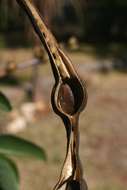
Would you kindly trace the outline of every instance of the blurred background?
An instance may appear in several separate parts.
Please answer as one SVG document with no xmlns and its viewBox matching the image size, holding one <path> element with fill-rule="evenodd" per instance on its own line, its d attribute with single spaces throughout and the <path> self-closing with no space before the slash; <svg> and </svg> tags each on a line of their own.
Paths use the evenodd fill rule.
<svg viewBox="0 0 127 190">
<path fill-rule="evenodd" d="M 46 24 L 54 34 L 60 45 L 68 54 L 71 59 L 74 66 L 85 83 L 88 93 L 88 103 L 86 109 L 81 115 L 80 124 L 81 138 L 80 153 L 84 171 L 84 176 L 88 184 L 90 190 L 125 190 L 127 185 L 127 89 L 127 22 L 127 0 L 34 0 L 35 5 L 39 10 Z M 0 90 L 5 93 L 10 100 L 13 106 L 13 111 L 7 115 L 1 111 L 0 122 L 0 133 L 12 133 L 30 140 L 45 148 L 48 158 L 46 163 L 28 159 L 16 160 L 21 173 L 21 190 L 25 190 L 36 189 L 40 190 L 44 187 L 47 190 L 51 189 L 57 181 L 65 154 L 66 146 L 65 130 L 61 121 L 52 111 L 50 100 L 50 96 L 54 81 L 49 62 L 46 54 L 33 30 L 28 18 L 17 4 L 15 0 L 0 0 Z"/>
</svg>

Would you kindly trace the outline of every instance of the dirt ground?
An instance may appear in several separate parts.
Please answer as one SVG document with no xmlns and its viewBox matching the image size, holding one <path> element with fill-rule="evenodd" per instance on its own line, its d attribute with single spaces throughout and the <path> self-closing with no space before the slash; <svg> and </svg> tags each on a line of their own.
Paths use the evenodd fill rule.
<svg viewBox="0 0 127 190">
<path fill-rule="evenodd" d="M 127 185 L 127 75 L 125 74 L 112 72 L 107 74 L 102 74 L 95 72 L 87 72 L 84 66 L 86 62 L 95 62 L 99 61 L 95 57 L 81 53 L 71 53 L 70 56 L 84 81 L 85 79 L 88 93 L 88 101 L 87 106 L 80 118 L 80 153 L 84 171 L 84 176 L 88 184 L 90 190 L 125 190 Z M 45 148 L 48 158 L 47 162 L 42 162 L 30 159 L 16 159 L 20 171 L 21 181 L 21 190 L 30 190 L 35 189 L 40 190 L 42 189 L 51 190 L 57 181 L 64 158 L 66 145 L 65 132 L 63 124 L 60 119 L 53 112 L 50 103 L 50 95 L 52 87 L 54 81 L 51 73 L 50 66 L 46 63 L 41 70 L 41 76 L 43 96 L 50 108 L 49 113 L 42 115 L 42 118 L 34 124 L 31 123 L 24 131 L 16 134 L 30 140 Z M 20 61 L 31 58 L 32 56 L 31 50 L 23 50 L 11 51 L 0 51 L 0 60 L 4 61 L 8 56 L 13 57 L 16 61 Z"/>
</svg>

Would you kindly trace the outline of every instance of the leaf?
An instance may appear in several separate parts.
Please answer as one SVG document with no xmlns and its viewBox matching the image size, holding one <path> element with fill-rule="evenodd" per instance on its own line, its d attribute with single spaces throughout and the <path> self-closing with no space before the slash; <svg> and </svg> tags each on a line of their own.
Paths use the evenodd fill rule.
<svg viewBox="0 0 127 190">
<path fill-rule="evenodd" d="M 46 160 L 46 155 L 44 150 L 40 147 L 36 145 L 35 144 L 21 138 L 10 135 L 0 135 L 0 153 L 7 155 L 25 156 L 31 156 L 37 159 L 42 160 Z"/>
<path fill-rule="evenodd" d="M 17 182 L 19 183 L 19 174 L 16 164 L 9 158 L 2 154 L 0 154 L 0 161 L 4 159 L 5 160 L 9 163 L 13 170 L 14 171 Z"/>
<path fill-rule="evenodd" d="M 0 190 L 19 190 L 19 181 L 18 172 L 17 168 L 13 162 L 13 161 L 6 157 L 0 154 Z"/>
<path fill-rule="evenodd" d="M 4 111 L 8 112 L 12 110 L 12 107 L 9 101 L 5 95 L 1 92 L 0 93 L 0 109 L 4 110 Z"/>
</svg>

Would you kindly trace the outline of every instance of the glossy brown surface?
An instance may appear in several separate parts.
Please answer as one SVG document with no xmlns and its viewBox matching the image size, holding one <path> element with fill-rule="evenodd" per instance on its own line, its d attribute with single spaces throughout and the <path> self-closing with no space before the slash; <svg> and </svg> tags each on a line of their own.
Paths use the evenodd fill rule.
<svg viewBox="0 0 127 190">
<path fill-rule="evenodd" d="M 85 190 L 88 188 L 84 180 L 83 182 L 83 175 L 79 157 L 79 132 L 78 125 L 79 115 L 81 111 L 85 108 L 87 100 L 86 90 L 79 77 L 74 69 L 70 60 L 69 59 L 60 48 L 52 34 L 47 28 L 40 17 L 31 0 L 16 0 L 22 8 L 23 8 L 30 19 L 36 32 L 48 53 L 52 69 L 55 79 L 55 84 L 52 91 L 51 101 L 52 103 L 53 109 L 62 119 L 65 125 L 67 136 L 67 145 L 66 154 L 64 162 L 59 179 L 54 189 L 55 190 L 60 189 L 66 183 L 66 190 Z"/>
<path fill-rule="evenodd" d="M 71 115 L 75 112 L 75 101 L 72 90 L 71 89 L 69 85 L 67 84 L 62 84 L 60 88 L 59 95 L 58 94 L 59 98 L 59 104 L 62 110 L 68 114 Z"/>
</svg>

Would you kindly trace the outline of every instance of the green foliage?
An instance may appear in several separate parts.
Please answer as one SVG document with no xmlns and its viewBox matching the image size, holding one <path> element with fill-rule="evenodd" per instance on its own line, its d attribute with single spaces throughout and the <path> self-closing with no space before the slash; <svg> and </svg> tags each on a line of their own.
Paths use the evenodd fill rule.
<svg viewBox="0 0 127 190">
<path fill-rule="evenodd" d="M 18 190 L 19 188 L 19 176 L 17 168 L 14 162 L 7 157 L 8 155 L 11 156 L 30 156 L 40 160 L 46 160 L 46 155 L 43 149 L 36 145 L 26 140 L 22 139 L 21 138 L 9 135 L 0 135 L 0 190 Z"/>
<path fill-rule="evenodd" d="M 3 190 L 18 190 L 19 188 L 19 177 L 18 172 L 16 166 L 12 161 L 13 160 L 11 160 L 6 157 L 2 155 L 0 155 L 0 189 Z"/>
<path fill-rule="evenodd" d="M 17 168 L 14 162 L 7 157 L 8 156 L 25 156 L 33 157 L 40 160 L 46 160 L 46 155 L 44 150 L 38 146 L 33 143 L 18 137 L 11 135 L 0 135 L 0 190 L 18 190 L 19 188 L 19 176 Z M 10 112 L 12 108 L 10 102 L 2 92 L 0 92 L 0 109 L 1 109 L 8 112 L 9 110 Z"/>
<path fill-rule="evenodd" d="M 1 92 L 0 93 L 0 109 L 4 110 L 2 111 L 7 111 L 7 112 L 12 110 L 11 104 L 10 103 L 6 96 Z"/>
<path fill-rule="evenodd" d="M 0 135 L 0 153 L 7 155 L 25 156 L 29 156 L 33 157 L 37 159 L 44 160 L 46 160 L 46 155 L 43 149 L 36 145 L 26 140 L 22 139 L 21 138 L 9 135 Z"/>
</svg>

